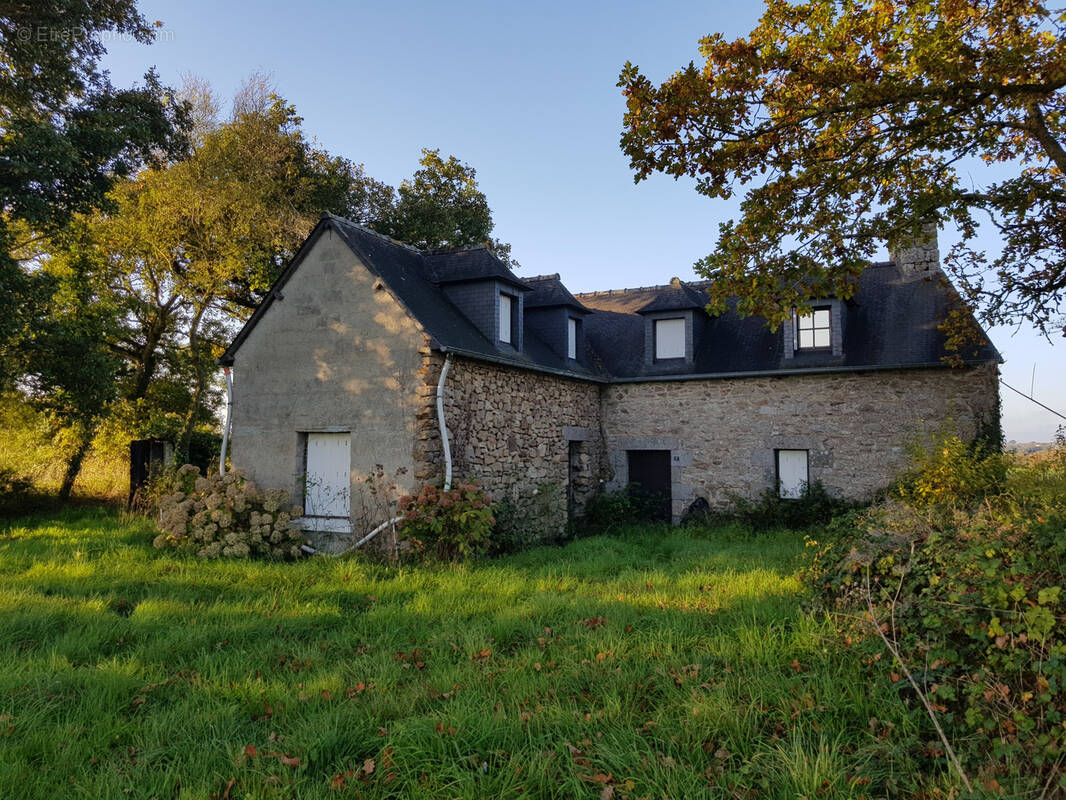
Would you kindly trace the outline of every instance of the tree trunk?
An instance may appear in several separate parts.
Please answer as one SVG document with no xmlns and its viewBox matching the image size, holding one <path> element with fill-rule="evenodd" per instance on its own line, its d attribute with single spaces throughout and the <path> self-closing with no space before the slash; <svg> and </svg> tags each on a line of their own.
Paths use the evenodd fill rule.
<svg viewBox="0 0 1066 800">
<path fill-rule="evenodd" d="M 134 379 L 125 399 L 133 401 L 138 400 L 146 396 L 151 381 L 155 374 L 158 356 L 156 351 L 168 329 L 171 318 L 171 311 L 176 298 L 172 298 L 168 303 L 158 309 L 148 325 L 144 327 L 144 343 L 137 357 L 133 359 L 134 367 Z"/>
<path fill-rule="evenodd" d="M 189 339 L 189 346 L 195 368 L 196 378 L 189 407 L 186 413 L 178 444 L 179 459 L 188 461 L 192 435 L 201 404 L 207 377 L 200 351 L 199 325 L 206 310 L 206 305 L 197 309 L 190 324 Z"/>
<path fill-rule="evenodd" d="M 91 432 L 84 431 L 75 450 L 68 461 L 63 480 L 59 490 L 58 498 L 61 503 L 65 503 L 69 500 L 73 486 L 81 470 L 84 460 L 90 449 L 92 438 Z"/>
</svg>

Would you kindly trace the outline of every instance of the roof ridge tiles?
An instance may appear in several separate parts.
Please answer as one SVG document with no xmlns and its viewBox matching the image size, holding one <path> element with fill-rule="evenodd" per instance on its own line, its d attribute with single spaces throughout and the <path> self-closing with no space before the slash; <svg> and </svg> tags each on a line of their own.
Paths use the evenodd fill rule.
<svg viewBox="0 0 1066 800">
<path fill-rule="evenodd" d="M 436 248 L 419 251 L 426 255 L 448 255 L 469 252 L 473 252 L 490 249 L 488 245 L 484 243 L 474 245 Z"/>
<path fill-rule="evenodd" d="M 599 290 L 573 293 L 576 297 L 605 295 L 609 296 L 622 294 L 630 292 L 649 291 L 665 291 L 671 289 L 678 288 L 670 284 L 665 284 L 661 285 L 656 285 Z M 681 281 L 681 288 L 690 288 L 704 284 L 710 284 L 709 280 L 696 280 L 694 281 Z"/>
</svg>

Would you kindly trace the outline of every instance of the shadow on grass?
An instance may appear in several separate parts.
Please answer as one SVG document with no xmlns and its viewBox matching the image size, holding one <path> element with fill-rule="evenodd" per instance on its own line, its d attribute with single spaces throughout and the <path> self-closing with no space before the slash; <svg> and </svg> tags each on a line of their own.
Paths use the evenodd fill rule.
<svg viewBox="0 0 1066 800">
<path fill-rule="evenodd" d="M 296 564 L 201 561 L 151 549 L 149 526 L 95 511 L 21 520 L 0 543 L 0 717 L 11 735 L 0 735 L 0 760 L 28 776 L 24 785 L 0 772 L 0 796 L 76 796 L 184 797 L 220 795 L 229 780 L 236 781 L 232 797 L 331 797 L 338 777 L 366 797 L 497 796 L 596 797 L 605 787 L 589 775 L 634 782 L 633 796 L 704 796 L 727 773 L 737 785 L 759 787 L 764 764 L 774 763 L 776 729 L 798 728 L 814 742 L 864 728 L 876 705 L 859 680 L 840 681 L 840 667 L 805 627 L 813 624 L 797 610 L 801 589 L 790 572 L 799 544 L 788 536 L 747 541 L 666 529 L 597 538 L 463 566 L 385 568 L 355 559 L 320 559 Z M 868 757 L 857 742 L 833 751 L 832 772 L 818 778 L 842 789 Z M 824 710 L 830 696 L 840 707 Z"/>
</svg>

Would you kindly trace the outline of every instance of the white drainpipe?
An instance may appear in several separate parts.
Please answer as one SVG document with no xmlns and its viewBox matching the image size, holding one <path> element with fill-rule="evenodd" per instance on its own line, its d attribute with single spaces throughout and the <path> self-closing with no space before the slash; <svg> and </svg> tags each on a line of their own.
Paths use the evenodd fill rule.
<svg viewBox="0 0 1066 800">
<path fill-rule="evenodd" d="M 436 399 L 438 421 L 445 464 L 444 491 L 450 490 L 452 481 L 452 462 L 449 439 L 444 414 L 444 387 L 447 375 L 454 355 L 450 351 L 447 355 L 438 381 Z"/>
<path fill-rule="evenodd" d="M 444 413 L 444 387 L 453 357 L 453 353 L 448 352 L 437 385 L 436 401 L 438 421 L 445 463 L 444 491 L 450 490 L 452 481 L 452 459 L 450 449 L 450 445 Z M 356 549 L 368 542 L 386 528 L 403 520 L 403 516 L 397 516 L 379 525 L 345 552 Z M 304 546 L 304 551 L 312 555 L 316 552 L 312 548 Z M 225 438 L 224 436 L 223 455 L 225 447 Z M 227 378 L 229 373 L 227 368 Z M 337 553 L 333 555 L 342 555 Z"/>
<path fill-rule="evenodd" d="M 229 367 L 223 367 L 224 371 L 226 386 L 226 417 L 221 447 L 220 464 L 220 475 L 225 476 L 226 472 L 225 468 L 227 453 L 228 442 L 230 433 L 232 418 L 232 375 Z"/>
</svg>

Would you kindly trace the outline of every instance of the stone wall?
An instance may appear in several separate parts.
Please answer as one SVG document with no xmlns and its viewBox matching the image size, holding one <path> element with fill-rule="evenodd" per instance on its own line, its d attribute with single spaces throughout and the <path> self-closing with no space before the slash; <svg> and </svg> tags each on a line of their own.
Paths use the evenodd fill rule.
<svg viewBox="0 0 1066 800">
<path fill-rule="evenodd" d="M 835 495 L 864 500 L 891 483 L 906 462 L 905 443 L 919 432 L 939 429 L 949 419 L 962 437 L 973 437 L 981 423 L 995 416 L 998 368 L 988 365 L 973 368 L 943 368 L 729 379 L 611 384 L 604 389 L 603 422 L 607 437 L 609 488 L 621 488 L 628 480 L 627 450 L 640 449 L 671 450 L 673 511 L 676 520 L 695 497 L 704 497 L 714 504 L 726 504 L 732 492 L 751 499 L 776 483 L 775 449 L 808 449 L 811 482 L 819 480 Z"/>
<path fill-rule="evenodd" d="M 923 275 L 940 270 L 940 259 L 938 245 L 938 231 L 936 225 L 927 223 L 922 226 L 921 235 L 916 239 L 904 239 L 898 242 L 889 242 L 889 256 L 904 277 Z"/>
<path fill-rule="evenodd" d="M 450 439 L 455 480 L 474 479 L 498 502 L 506 502 L 528 513 L 537 513 L 542 518 L 530 521 L 558 531 L 567 520 L 568 492 L 572 491 L 576 511 L 597 488 L 604 460 L 599 421 L 601 387 L 597 384 L 455 357 L 448 374 L 445 391 L 445 413 Z M 439 481 L 444 471 L 435 407 L 435 391 L 444 358 L 436 352 L 423 355 L 424 402 L 418 413 L 420 425 L 415 454 L 419 481 Z M 547 491 L 559 498 L 547 510 L 537 497 Z M 573 455 L 574 470 L 569 467 Z"/>
</svg>

